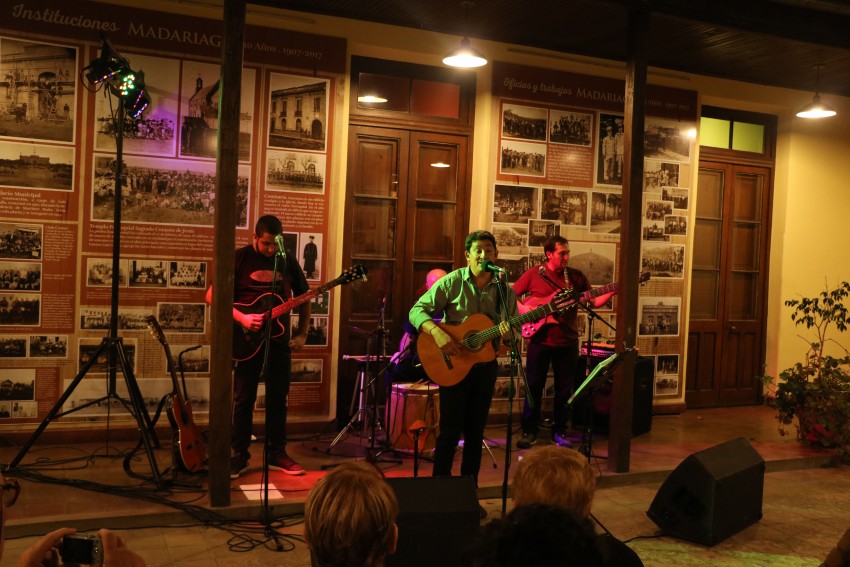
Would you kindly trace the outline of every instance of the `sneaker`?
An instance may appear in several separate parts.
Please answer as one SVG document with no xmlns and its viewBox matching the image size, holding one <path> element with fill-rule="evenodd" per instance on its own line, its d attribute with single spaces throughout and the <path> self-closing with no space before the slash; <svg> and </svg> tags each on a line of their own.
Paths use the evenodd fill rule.
<svg viewBox="0 0 850 567">
<path fill-rule="evenodd" d="M 240 477 L 240 475 L 248 469 L 248 458 L 241 456 L 236 456 L 231 458 L 230 471 L 230 479 L 236 479 Z"/>
<path fill-rule="evenodd" d="M 527 449 L 536 444 L 537 440 L 537 434 L 533 433 L 524 432 L 521 438 L 517 442 L 516 444 L 519 449 Z"/>
<path fill-rule="evenodd" d="M 281 471 L 287 474 L 294 475 L 304 475 L 305 471 L 303 467 L 291 458 L 286 453 L 282 453 L 269 458 L 269 469 L 272 470 Z"/>
<path fill-rule="evenodd" d="M 559 446 L 567 448 L 572 448 L 572 441 L 567 437 L 566 433 L 560 432 L 555 432 L 552 437 L 553 443 Z"/>
</svg>

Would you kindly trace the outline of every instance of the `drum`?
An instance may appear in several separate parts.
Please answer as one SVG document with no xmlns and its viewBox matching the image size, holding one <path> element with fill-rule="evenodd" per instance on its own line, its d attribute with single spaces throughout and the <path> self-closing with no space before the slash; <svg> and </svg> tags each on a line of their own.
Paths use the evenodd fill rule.
<svg viewBox="0 0 850 567">
<path fill-rule="evenodd" d="M 439 429 L 439 391 L 436 385 L 426 382 L 409 384 L 403 383 L 392 384 L 392 404 L 389 427 L 391 444 L 395 449 L 408 450 L 414 450 L 414 434 L 408 431 L 417 420 L 429 428 L 419 433 L 418 444 L 420 453 L 434 448 Z"/>
</svg>

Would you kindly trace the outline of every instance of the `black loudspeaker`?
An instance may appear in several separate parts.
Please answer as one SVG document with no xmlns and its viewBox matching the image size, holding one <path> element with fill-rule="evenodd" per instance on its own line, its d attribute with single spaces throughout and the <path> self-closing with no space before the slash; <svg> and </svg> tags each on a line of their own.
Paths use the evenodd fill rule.
<svg viewBox="0 0 850 567">
<path fill-rule="evenodd" d="M 651 431 L 652 413 L 654 368 L 653 358 L 638 356 L 635 362 L 633 394 L 632 427 L 632 437 Z M 593 395 L 593 402 L 592 423 L 594 431 L 604 433 L 609 432 L 609 425 L 611 406 L 612 385 L 608 381 L 599 385 Z M 590 395 L 586 395 L 575 402 L 572 414 L 572 422 L 574 427 L 579 428 L 587 424 L 589 412 Z M 579 387 L 587 374 L 587 357 L 583 355 L 578 358 L 574 382 L 575 388 Z M 590 371 L 605 358 L 593 356 L 590 359 Z"/>
<path fill-rule="evenodd" d="M 708 546 L 714 545 L 761 519 L 765 465 L 764 460 L 744 438 L 738 438 L 690 455 L 669 475 L 660 488 L 647 512 L 648 517 L 668 535 Z"/>
<path fill-rule="evenodd" d="M 396 552 L 386 558 L 386 567 L 436 567 L 461 566 L 461 553 L 477 534 L 480 524 L 479 507 L 476 488 L 472 477 L 404 477 L 406 478 L 386 478 L 397 494 L 399 506 L 398 526 L 399 538 Z"/>
</svg>

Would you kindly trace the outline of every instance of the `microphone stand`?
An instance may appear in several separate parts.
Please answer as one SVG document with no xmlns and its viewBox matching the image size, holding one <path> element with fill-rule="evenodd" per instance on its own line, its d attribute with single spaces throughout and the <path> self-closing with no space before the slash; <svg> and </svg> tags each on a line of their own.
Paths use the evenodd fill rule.
<svg viewBox="0 0 850 567">
<path fill-rule="evenodd" d="M 510 334 L 510 369 L 508 391 L 508 408 L 507 415 L 504 470 L 502 488 L 502 514 L 506 513 L 509 473 L 512 455 L 512 438 L 513 404 L 515 389 L 515 379 L 518 373 L 525 383 L 525 372 L 522 364 L 518 363 L 520 356 L 516 334 L 511 327 Z M 502 321 L 510 321 L 508 314 L 505 289 L 506 285 L 501 276 L 501 272 L 497 272 L 492 275 L 496 282 L 499 294 Z M 526 397 L 529 397 L 527 386 L 526 388 Z"/>
<path fill-rule="evenodd" d="M 266 395 L 265 430 L 262 466 L 262 496 L 260 516 L 261 523 L 264 527 L 264 532 L 267 537 L 274 541 L 277 551 L 283 551 L 283 547 L 279 539 L 281 537 L 273 527 L 274 518 L 269 503 L 269 474 L 270 440 L 269 407 Z M 273 322 L 272 315 L 275 301 L 269 301 L 269 306 L 266 316 L 266 329 L 265 346 L 260 376 L 266 388 L 268 395 L 269 378 L 268 374 Z M 272 297 L 277 297 L 277 289 L 278 263 L 281 258 L 286 263 L 286 253 L 281 241 L 277 239 L 279 251 L 275 253 L 270 293 Z M 292 328 L 290 323 L 289 330 L 290 338 L 292 333 Z"/>
</svg>

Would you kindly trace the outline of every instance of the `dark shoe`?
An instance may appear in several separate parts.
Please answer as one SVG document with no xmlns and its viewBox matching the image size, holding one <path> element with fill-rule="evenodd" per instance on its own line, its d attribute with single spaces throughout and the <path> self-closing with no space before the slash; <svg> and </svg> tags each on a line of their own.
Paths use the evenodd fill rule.
<svg viewBox="0 0 850 567">
<path fill-rule="evenodd" d="M 537 435 L 534 433 L 526 433 L 524 432 L 521 438 L 517 442 L 516 444 L 519 449 L 527 449 L 536 444 L 537 440 Z"/>
<path fill-rule="evenodd" d="M 552 437 L 553 443 L 559 446 L 567 448 L 572 448 L 572 442 L 566 435 L 566 433 L 560 432 L 555 432 Z"/>
<path fill-rule="evenodd" d="M 282 453 L 269 458 L 269 469 L 272 470 L 281 471 L 287 474 L 294 475 L 304 475 L 305 471 L 303 467 L 291 458 L 286 453 Z"/>
<path fill-rule="evenodd" d="M 238 479 L 242 473 L 246 471 L 248 467 L 248 458 L 243 456 L 236 456 L 231 458 L 230 471 L 230 479 Z"/>
<path fill-rule="evenodd" d="M 479 505 L 480 520 L 483 520 L 487 518 L 488 514 L 486 510 L 483 506 Z"/>
</svg>

